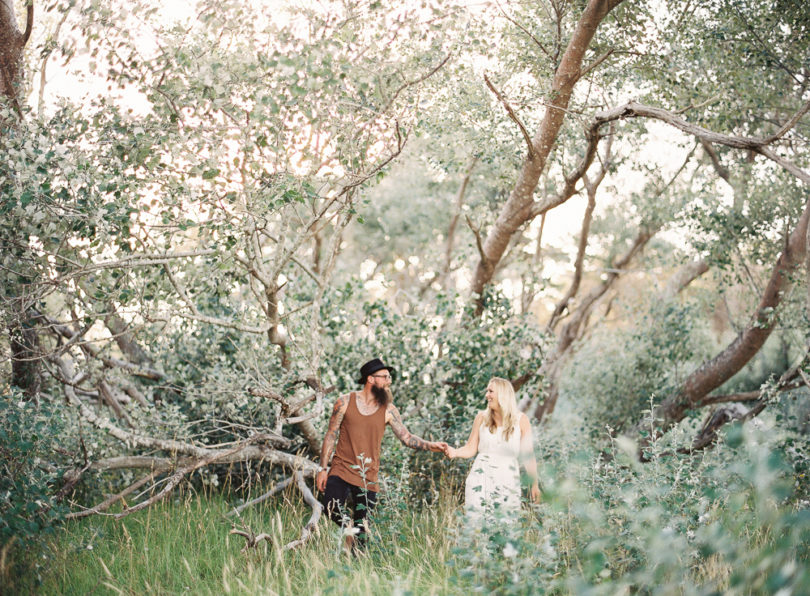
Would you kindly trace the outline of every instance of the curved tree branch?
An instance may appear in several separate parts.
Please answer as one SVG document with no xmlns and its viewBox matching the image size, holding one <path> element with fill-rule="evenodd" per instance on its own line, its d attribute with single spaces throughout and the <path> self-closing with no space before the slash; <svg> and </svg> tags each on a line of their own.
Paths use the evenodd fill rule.
<svg viewBox="0 0 810 596">
<path fill-rule="evenodd" d="M 765 138 L 757 137 L 740 137 L 715 132 L 687 122 L 674 113 L 664 109 L 632 102 L 607 110 L 595 116 L 595 123 L 599 124 L 632 117 L 644 117 L 659 120 L 697 138 L 702 142 L 720 144 L 735 148 L 752 150 L 770 159 L 810 186 L 810 174 L 788 160 L 778 155 L 770 149 L 768 145 L 786 134 L 810 108 L 810 101 L 802 106 L 775 134 Z"/>
<path fill-rule="evenodd" d="M 748 323 L 728 346 L 713 358 L 704 363 L 689 375 L 677 390 L 652 410 L 651 418 L 645 418 L 636 425 L 637 432 L 651 428 L 655 429 L 655 434 L 660 435 L 684 418 L 690 411 L 699 407 L 702 400 L 712 391 L 724 383 L 741 369 L 761 348 L 775 327 L 775 311 L 781 302 L 782 296 L 791 283 L 791 274 L 798 265 L 804 262 L 807 246 L 808 222 L 810 218 L 810 202 L 809 200 L 796 226 L 787 239 L 786 245 L 774 265 L 772 273 L 758 304 Z M 653 437 L 647 437 L 642 443 L 642 447 L 646 446 Z"/>
<path fill-rule="evenodd" d="M 527 146 L 527 159 L 531 161 L 535 159 L 535 150 L 532 139 L 524 125 L 518 117 L 509 103 L 505 98 L 495 87 L 486 74 L 484 74 L 484 79 L 488 87 L 502 104 L 507 112 L 508 116 L 514 121 L 520 130 L 525 142 Z"/>
</svg>

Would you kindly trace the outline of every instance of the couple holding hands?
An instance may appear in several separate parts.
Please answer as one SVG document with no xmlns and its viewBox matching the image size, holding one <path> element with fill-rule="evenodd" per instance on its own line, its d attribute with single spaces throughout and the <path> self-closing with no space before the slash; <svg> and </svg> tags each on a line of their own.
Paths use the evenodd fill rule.
<svg viewBox="0 0 810 596">
<path fill-rule="evenodd" d="M 363 386 L 362 390 L 343 395 L 336 400 L 322 446 L 316 484 L 330 518 L 341 526 L 354 526 L 358 531 L 346 533 L 346 548 L 351 550 L 355 543 L 355 533 L 361 542 L 365 537 L 365 516 L 376 506 L 381 444 L 386 425 L 390 425 L 396 437 L 405 445 L 413 449 L 442 452 L 449 458 L 468 458 L 477 456 L 465 483 L 465 511 L 471 520 L 481 520 L 484 515 L 501 514 L 514 517 L 520 506 L 520 488 L 519 463 L 523 464 L 532 482 L 531 497 L 536 503 L 540 497 L 529 418 L 518 410 L 513 385 L 507 380 L 495 377 L 490 380 L 486 389 L 487 408 L 476 415 L 467 444 L 456 449 L 443 442 L 427 441 L 410 433 L 404 425 L 398 410 L 392 402 L 390 388 L 395 369 L 374 358 L 361 367 L 358 382 Z"/>
</svg>

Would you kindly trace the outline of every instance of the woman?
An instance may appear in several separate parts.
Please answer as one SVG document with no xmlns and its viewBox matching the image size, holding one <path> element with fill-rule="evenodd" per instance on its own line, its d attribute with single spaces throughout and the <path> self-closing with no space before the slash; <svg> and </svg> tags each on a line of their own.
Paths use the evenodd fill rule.
<svg viewBox="0 0 810 596">
<path fill-rule="evenodd" d="M 520 482 L 518 466 L 519 462 L 523 464 L 532 481 L 531 496 L 533 501 L 538 502 L 540 495 L 529 420 L 527 416 L 518 410 L 514 389 L 508 380 L 496 377 L 489 381 L 486 392 L 487 409 L 478 413 L 475 419 L 471 433 L 466 445 L 457 449 L 451 447 L 447 448 L 447 458 L 469 458 L 477 455 L 465 484 L 465 512 L 473 519 L 498 515 L 514 516 L 520 508 Z"/>
</svg>

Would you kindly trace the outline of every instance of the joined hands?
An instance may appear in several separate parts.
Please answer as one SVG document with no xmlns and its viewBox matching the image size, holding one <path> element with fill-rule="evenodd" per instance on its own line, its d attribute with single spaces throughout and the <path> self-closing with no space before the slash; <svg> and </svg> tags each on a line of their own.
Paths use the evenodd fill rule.
<svg viewBox="0 0 810 596">
<path fill-rule="evenodd" d="M 446 442 L 440 441 L 435 441 L 437 442 L 432 442 L 428 444 L 428 449 L 433 452 L 441 452 L 446 454 L 448 449 L 450 448 Z"/>
</svg>

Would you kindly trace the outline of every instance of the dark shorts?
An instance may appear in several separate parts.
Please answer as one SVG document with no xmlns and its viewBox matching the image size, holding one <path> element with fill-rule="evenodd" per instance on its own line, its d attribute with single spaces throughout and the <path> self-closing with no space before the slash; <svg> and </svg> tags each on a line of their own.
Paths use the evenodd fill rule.
<svg viewBox="0 0 810 596">
<path fill-rule="evenodd" d="M 365 524 L 361 523 L 374 508 L 377 501 L 377 493 L 351 484 L 337 476 L 328 476 L 322 502 L 330 518 L 339 525 L 344 526 L 352 525 L 359 529 L 358 538 L 365 539 Z"/>
</svg>

